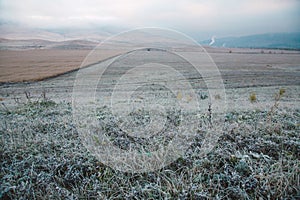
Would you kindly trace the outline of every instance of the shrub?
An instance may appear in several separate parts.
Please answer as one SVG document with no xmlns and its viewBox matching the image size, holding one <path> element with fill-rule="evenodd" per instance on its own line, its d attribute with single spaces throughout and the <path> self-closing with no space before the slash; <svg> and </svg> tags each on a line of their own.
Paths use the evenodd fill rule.
<svg viewBox="0 0 300 200">
<path fill-rule="evenodd" d="M 280 97 L 281 96 L 285 93 L 285 89 L 284 88 L 280 88 L 279 93 Z"/>
<path fill-rule="evenodd" d="M 204 92 L 200 92 L 199 95 L 201 100 L 207 99 L 208 98 L 208 94 Z"/>
<path fill-rule="evenodd" d="M 257 100 L 257 98 L 256 93 L 253 92 L 251 93 L 249 98 L 251 103 L 258 101 Z"/>
<path fill-rule="evenodd" d="M 221 98 L 220 94 L 216 94 L 218 95 L 215 95 L 215 99 L 218 100 L 222 99 Z"/>
</svg>

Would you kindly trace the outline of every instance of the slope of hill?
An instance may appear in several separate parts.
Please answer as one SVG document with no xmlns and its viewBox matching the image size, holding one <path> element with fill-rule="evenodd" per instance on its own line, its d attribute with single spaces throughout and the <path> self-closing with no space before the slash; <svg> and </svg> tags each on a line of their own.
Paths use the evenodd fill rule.
<svg viewBox="0 0 300 200">
<path fill-rule="evenodd" d="M 238 37 L 213 38 L 211 40 L 207 40 L 200 42 L 201 44 L 205 45 L 209 45 L 214 47 L 218 47 L 241 48 L 261 48 L 284 49 L 289 49 L 300 50 L 300 32 L 296 32 L 298 33 L 283 33 L 265 34 L 253 35 Z"/>
<path fill-rule="evenodd" d="M 106 29 L 99 29 L 94 30 L 86 29 L 79 30 L 75 29 L 56 30 L 52 29 L 42 29 L 16 25 L 10 24 L 4 24 L 0 22 L 0 38 L 8 39 L 13 40 L 44 40 L 56 42 L 60 42 L 68 40 L 85 40 L 99 42 L 111 35 L 111 33 L 107 32 Z"/>
<path fill-rule="evenodd" d="M 17 40 L 12 40 L 8 39 L 0 38 L 0 50 L 23 50 L 44 49 L 82 49 L 80 50 L 88 49 L 92 49 L 99 43 L 95 41 L 79 40 L 69 40 L 57 42 L 46 40 L 37 39 Z"/>
</svg>

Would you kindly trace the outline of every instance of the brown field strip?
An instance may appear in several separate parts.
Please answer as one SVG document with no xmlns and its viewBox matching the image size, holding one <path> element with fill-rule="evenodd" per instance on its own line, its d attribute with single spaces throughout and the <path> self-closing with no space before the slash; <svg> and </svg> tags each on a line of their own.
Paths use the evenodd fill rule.
<svg viewBox="0 0 300 200">
<path fill-rule="evenodd" d="M 0 53 L 0 82 L 13 82 L 34 81 L 53 76 L 69 71 L 79 68 L 82 62 L 90 50 L 36 50 L 16 51 L 2 50 Z"/>
<path fill-rule="evenodd" d="M 86 57 L 92 50 L 70 50 L 48 49 L 43 49 L 41 50 L 27 50 L 23 51 L 1 50 L 0 53 L 0 83 L 9 82 L 15 82 L 36 81 L 59 75 L 71 71 L 78 69 L 82 64 Z M 117 51 L 104 51 L 92 55 L 96 55 L 84 62 L 84 66 L 100 61 L 112 56 L 117 55 Z"/>
</svg>

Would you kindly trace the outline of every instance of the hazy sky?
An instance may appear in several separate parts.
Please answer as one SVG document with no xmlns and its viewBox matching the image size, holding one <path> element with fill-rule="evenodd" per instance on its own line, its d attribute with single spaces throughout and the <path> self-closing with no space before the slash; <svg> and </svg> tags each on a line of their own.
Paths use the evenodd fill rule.
<svg viewBox="0 0 300 200">
<path fill-rule="evenodd" d="M 198 38 L 210 36 L 214 35 L 218 37 L 233 35 L 244 35 L 260 33 L 279 32 L 291 32 L 300 31 L 300 0 L 195 0 L 51 0 L 47 1 L 37 0 L 0 0 L 0 19 L 2 22 L 19 24 L 41 28 L 93 28 L 105 26 L 111 26 L 127 28 L 150 26 L 170 28 L 178 30 Z"/>
</svg>

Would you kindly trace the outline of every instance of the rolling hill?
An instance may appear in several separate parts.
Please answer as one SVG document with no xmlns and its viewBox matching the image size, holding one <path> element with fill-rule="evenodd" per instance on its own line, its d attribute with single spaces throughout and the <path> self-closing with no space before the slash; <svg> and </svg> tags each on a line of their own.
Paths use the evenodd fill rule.
<svg viewBox="0 0 300 200">
<path fill-rule="evenodd" d="M 279 33 L 265 34 L 253 35 L 238 37 L 213 38 L 209 40 L 205 40 L 200 42 L 200 44 L 205 45 L 209 45 L 213 47 L 217 47 L 240 48 L 257 48 L 280 49 L 287 49 L 300 50 L 300 32 L 295 32 L 297 33 Z"/>
</svg>

